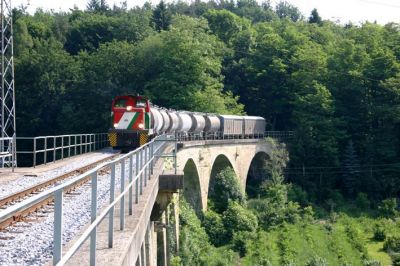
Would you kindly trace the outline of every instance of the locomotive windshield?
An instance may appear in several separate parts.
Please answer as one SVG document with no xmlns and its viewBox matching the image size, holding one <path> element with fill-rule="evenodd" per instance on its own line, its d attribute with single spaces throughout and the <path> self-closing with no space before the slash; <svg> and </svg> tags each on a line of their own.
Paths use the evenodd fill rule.
<svg viewBox="0 0 400 266">
<path fill-rule="evenodd" d="M 123 98 L 115 100 L 114 107 L 120 108 L 124 108 L 126 107 L 127 99 L 121 99 Z"/>
<path fill-rule="evenodd" d="M 146 101 L 144 100 L 137 100 L 136 104 L 136 108 L 137 107 L 143 108 L 146 107 Z"/>
</svg>

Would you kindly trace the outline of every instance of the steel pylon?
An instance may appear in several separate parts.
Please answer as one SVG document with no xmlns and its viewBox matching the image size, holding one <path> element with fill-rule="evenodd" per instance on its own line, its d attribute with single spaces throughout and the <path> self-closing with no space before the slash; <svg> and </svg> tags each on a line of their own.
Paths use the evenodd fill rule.
<svg viewBox="0 0 400 266">
<path fill-rule="evenodd" d="M 12 167 L 16 166 L 16 132 L 15 109 L 15 96 L 14 69 L 13 46 L 12 8 L 11 0 L 1 0 L 1 77 L 1 93 L 0 97 L 1 107 L 1 128 L 0 151 L 0 166 Z"/>
</svg>

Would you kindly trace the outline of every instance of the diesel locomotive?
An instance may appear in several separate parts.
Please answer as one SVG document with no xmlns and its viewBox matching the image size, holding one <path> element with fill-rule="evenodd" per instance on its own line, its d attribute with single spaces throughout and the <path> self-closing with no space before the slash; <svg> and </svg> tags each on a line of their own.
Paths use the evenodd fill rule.
<svg viewBox="0 0 400 266">
<path fill-rule="evenodd" d="M 265 132 L 266 123 L 264 118 L 255 116 L 246 116 L 224 115 L 183 111 L 169 110 L 152 105 L 148 99 L 142 96 L 122 95 L 114 98 L 112 102 L 111 114 L 112 118 L 112 125 L 109 131 L 109 138 L 111 146 L 115 149 L 129 150 L 134 149 L 146 143 L 152 138 L 158 135 L 165 134 L 175 134 L 181 136 L 196 136 L 200 138 L 249 138 L 255 135 L 261 135 Z"/>
</svg>

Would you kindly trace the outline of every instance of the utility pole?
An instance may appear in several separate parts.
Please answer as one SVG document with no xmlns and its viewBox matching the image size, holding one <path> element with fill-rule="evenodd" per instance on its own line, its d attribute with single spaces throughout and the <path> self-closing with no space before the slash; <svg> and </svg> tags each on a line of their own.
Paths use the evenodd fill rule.
<svg viewBox="0 0 400 266">
<path fill-rule="evenodd" d="M 0 158 L 1 167 L 13 167 L 17 165 L 16 150 L 16 132 L 15 109 L 14 70 L 13 47 L 12 9 L 11 4 L 11 0 L 1 0 L 1 96 L 1 131 L 0 148 L 1 160 Z"/>
</svg>

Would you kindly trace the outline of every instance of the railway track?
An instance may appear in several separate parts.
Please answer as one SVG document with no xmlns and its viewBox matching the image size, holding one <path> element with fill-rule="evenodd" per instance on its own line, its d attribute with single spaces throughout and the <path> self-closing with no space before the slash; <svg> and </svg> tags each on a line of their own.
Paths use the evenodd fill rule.
<svg viewBox="0 0 400 266">
<path fill-rule="evenodd" d="M 28 197 L 36 194 L 54 185 L 81 174 L 95 167 L 100 164 L 113 159 L 120 154 L 114 154 L 114 155 L 107 157 L 69 172 L 57 177 L 53 178 L 30 187 L 24 190 L 17 192 L 5 197 L 0 199 L 0 209 L 5 209 L 15 204 Z M 17 212 L 12 216 L 0 221 L 0 231 L 4 230 L 8 227 L 18 222 L 23 221 L 25 217 L 41 209 L 45 206 L 50 205 L 54 201 L 54 197 L 50 197 L 46 198 L 35 204 Z M 90 181 L 91 177 L 90 176 L 68 187 L 65 191 L 66 194 L 70 193 L 77 188 Z M 104 169 L 101 171 L 106 171 L 109 169 Z"/>
</svg>

